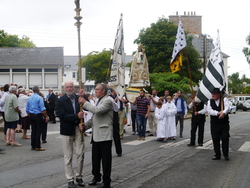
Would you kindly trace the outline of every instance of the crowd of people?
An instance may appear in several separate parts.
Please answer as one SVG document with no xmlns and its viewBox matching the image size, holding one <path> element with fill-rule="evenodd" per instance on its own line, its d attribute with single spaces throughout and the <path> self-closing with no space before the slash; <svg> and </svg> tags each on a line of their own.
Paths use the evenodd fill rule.
<svg viewBox="0 0 250 188">
<path fill-rule="evenodd" d="M 175 140 L 177 136 L 177 126 L 179 121 L 179 137 L 183 138 L 184 119 L 187 115 L 189 108 L 192 112 L 190 138 L 190 143 L 186 146 L 196 146 L 196 132 L 198 128 L 198 146 L 203 147 L 204 131 L 204 126 L 206 118 L 205 114 L 208 113 L 211 117 L 211 132 L 215 155 L 212 159 L 217 160 L 221 159 L 220 144 L 220 140 L 222 140 L 222 150 L 225 160 L 229 160 L 228 152 L 229 144 L 229 120 L 228 115 L 229 109 L 228 100 L 223 95 L 219 89 L 215 88 L 212 92 L 212 98 L 205 104 L 196 96 L 188 106 L 184 98 L 181 91 L 177 91 L 172 98 L 168 90 L 166 90 L 163 97 L 159 97 L 156 89 L 152 90 L 152 95 L 146 95 L 145 89 L 140 90 L 139 96 L 133 101 L 129 101 L 126 96 L 118 97 L 116 91 L 103 84 L 97 84 L 95 88 L 95 95 L 91 95 L 82 89 L 76 93 L 74 84 L 71 80 L 64 83 L 64 95 L 58 95 L 54 94 L 53 90 L 49 89 L 48 94 L 45 98 L 37 86 L 32 87 L 32 92 L 26 92 L 24 88 L 11 84 L 6 84 L 3 88 L 0 100 L 0 110 L 4 120 L 4 138 L 6 146 L 22 146 L 22 144 L 17 142 L 15 138 L 15 134 L 18 129 L 18 125 L 21 125 L 23 135 L 22 139 L 31 139 L 31 150 L 40 151 L 46 150 L 41 146 L 41 142 L 46 143 L 47 122 L 56 123 L 55 116 L 55 108 L 60 121 L 60 133 L 62 136 L 62 148 L 64 155 L 65 175 L 67 179 L 69 188 L 75 188 L 74 178 L 79 186 L 85 186 L 83 179 L 84 145 L 84 136 L 86 131 L 92 134 L 91 142 L 92 146 L 92 170 L 93 178 L 88 185 L 96 185 L 98 182 L 103 181 L 97 188 L 109 188 L 111 183 L 112 149 L 112 140 L 114 140 L 115 148 L 118 157 L 122 157 L 122 148 L 121 139 L 123 139 L 126 129 L 125 125 L 129 126 L 132 125 L 132 134 L 137 136 L 138 141 L 145 140 L 147 136 L 155 136 L 157 141 L 165 143 L 169 140 Z M 75 174 L 73 169 L 72 160 L 74 151 L 77 159 L 77 166 Z M 31 124 L 31 138 L 26 134 Z M 102 167 L 103 176 L 101 173 L 101 163 Z"/>
<path fill-rule="evenodd" d="M 19 147 L 23 145 L 17 142 L 15 138 L 17 133 L 22 133 L 22 139 L 31 139 L 31 149 L 38 151 L 44 151 L 45 149 L 41 147 L 40 142 L 47 143 L 46 139 L 47 135 L 47 124 L 49 119 L 51 120 L 51 123 L 55 123 L 55 108 L 57 100 L 60 96 L 58 93 L 56 96 L 51 88 L 48 91 L 49 93 L 45 99 L 44 95 L 40 91 L 38 87 L 34 86 L 33 88 L 26 91 L 22 86 L 18 86 L 17 84 L 12 83 L 10 84 L 6 84 L 1 88 L 0 97 L 0 110 L 2 117 L 4 121 L 4 139 L 6 147 L 7 146 Z M 39 124 L 35 124 L 38 118 L 33 116 L 38 114 L 42 116 L 41 117 Z M 39 101 L 32 101 L 35 96 L 38 96 Z M 29 131 L 31 126 L 31 136 L 28 136 L 27 132 Z M 5 148 L 1 148 L 1 151 L 5 151 Z M 47 118 L 48 114 L 51 118 Z"/>
</svg>

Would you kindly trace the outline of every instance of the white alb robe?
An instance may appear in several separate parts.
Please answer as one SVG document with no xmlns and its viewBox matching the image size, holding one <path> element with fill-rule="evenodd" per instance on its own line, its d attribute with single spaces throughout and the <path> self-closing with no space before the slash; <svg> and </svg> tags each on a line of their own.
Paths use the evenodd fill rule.
<svg viewBox="0 0 250 188">
<path fill-rule="evenodd" d="M 166 112 L 165 124 L 167 128 L 165 129 L 167 129 L 167 133 L 166 137 L 168 138 L 171 137 L 175 137 L 176 135 L 176 123 L 175 114 L 177 113 L 177 109 L 175 104 L 172 102 L 168 102 L 163 105 L 163 106 Z"/>
<path fill-rule="evenodd" d="M 166 128 L 165 124 L 166 120 L 165 121 L 166 117 L 166 112 L 163 106 L 161 107 L 163 108 L 158 108 L 157 106 L 155 110 L 155 114 L 157 121 L 157 138 L 166 138 Z"/>
</svg>

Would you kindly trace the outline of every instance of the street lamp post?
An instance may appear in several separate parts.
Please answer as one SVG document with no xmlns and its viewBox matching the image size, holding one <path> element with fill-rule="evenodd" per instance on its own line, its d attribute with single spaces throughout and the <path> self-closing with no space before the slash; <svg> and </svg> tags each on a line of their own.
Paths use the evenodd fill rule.
<svg viewBox="0 0 250 188">
<path fill-rule="evenodd" d="M 77 20 L 77 22 L 75 24 L 76 28 L 77 26 L 78 42 L 78 73 L 79 89 L 82 89 L 83 87 L 82 79 L 81 58 L 81 48 L 80 31 L 80 27 L 82 23 L 80 21 L 82 18 L 80 14 L 81 9 L 80 6 L 80 0 L 74 0 L 76 6 L 75 10 L 76 12 L 76 16 L 73 18 Z M 83 132 L 81 129 L 81 138 L 83 141 Z M 82 109 L 82 104 L 80 104 L 80 112 Z M 83 119 L 80 119 L 80 123 L 83 123 Z"/>
</svg>

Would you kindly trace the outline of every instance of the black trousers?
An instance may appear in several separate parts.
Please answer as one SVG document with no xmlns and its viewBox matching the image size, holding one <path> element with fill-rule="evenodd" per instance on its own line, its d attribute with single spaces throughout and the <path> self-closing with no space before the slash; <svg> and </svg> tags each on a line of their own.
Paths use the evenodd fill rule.
<svg viewBox="0 0 250 188">
<path fill-rule="evenodd" d="M 134 110 L 131 110 L 131 114 L 132 124 L 132 131 L 134 132 L 138 129 L 135 127 L 136 119 L 136 112 L 138 111 Z"/>
<path fill-rule="evenodd" d="M 46 141 L 47 133 L 47 127 L 48 123 L 44 120 L 46 119 L 43 119 L 42 133 L 42 141 Z"/>
<path fill-rule="evenodd" d="M 222 142 L 222 151 L 224 156 L 228 157 L 229 149 L 229 136 L 230 138 L 229 132 L 230 126 L 229 128 L 229 123 L 223 123 L 215 122 L 211 122 L 211 132 L 212 138 L 215 154 L 218 158 L 219 157 L 221 156 L 220 145 L 220 139 Z"/>
<path fill-rule="evenodd" d="M 120 128 L 118 120 L 118 114 L 119 113 L 115 112 L 113 114 L 113 137 L 115 145 L 116 153 L 118 154 L 122 154 L 122 150 L 120 137 L 119 130 Z"/>
<path fill-rule="evenodd" d="M 43 115 L 41 114 L 30 114 L 31 131 L 31 147 L 34 148 L 41 148 L 41 143 L 40 139 L 42 131 L 43 123 Z"/>
<path fill-rule="evenodd" d="M 204 134 L 204 122 L 202 121 L 203 122 L 196 121 L 192 121 L 191 124 L 191 129 L 190 134 L 191 132 L 190 144 L 195 144 L 196 136 L 196 132 L 198 127 L 198 144 L 203 144 Z"/>
<path fill-rule="evenodd" d="M 54 113 L 55 108 L 54 107 L 50 107 L 49 111 L 49 115 L 50 121 L 55 122 L 56 122 L 55 117 L 55 111 Z"/>
<path fill-rule="evenodd" d="M 96 142 L 92 141 L 92 174 L 93 174 L 95 179 L 97 180 L 101 179 L 100 166 L 102 161 L 103 177 L 103 183 L 106 185 L 110 185 L 111 180 L 110 176 L 111 176 L 112 155 L 112 149 L 111 151 L 112 145 L 112 140 L 108 141 Z"/>
</svg>

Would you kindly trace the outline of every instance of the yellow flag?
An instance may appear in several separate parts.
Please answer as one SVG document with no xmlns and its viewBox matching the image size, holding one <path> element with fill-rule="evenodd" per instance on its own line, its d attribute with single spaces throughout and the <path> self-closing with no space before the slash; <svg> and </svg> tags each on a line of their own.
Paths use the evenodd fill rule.
<svg viewBox="0 0 250 188">
<path fill-rule="evenodd" d="M 182 62 L 183 57 L 182 52 L 179 52 L 176 56 L 174 60 L 170 65 L 170 69 L 172 70 L 172 73 L 176 72 L 180 70 L 181 70 Z"/>
</svg>

